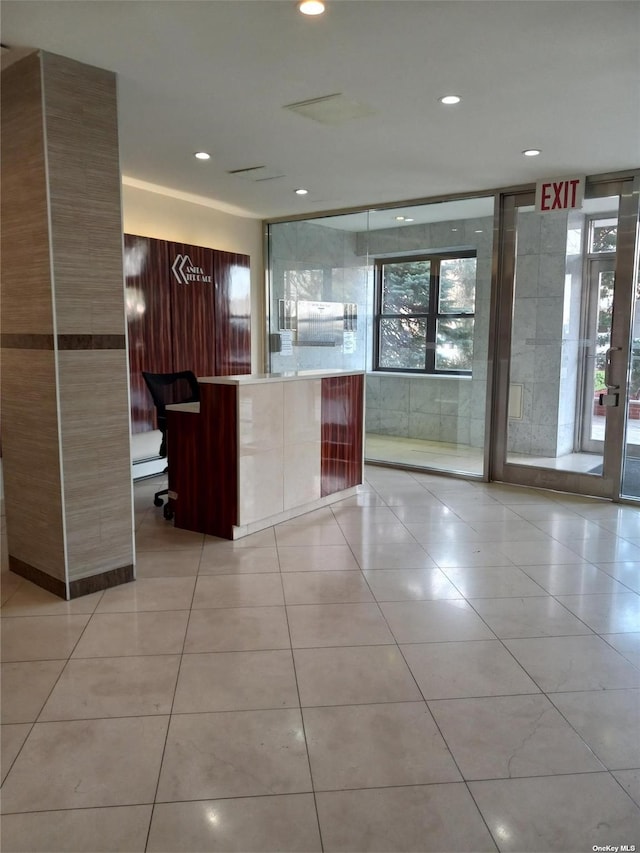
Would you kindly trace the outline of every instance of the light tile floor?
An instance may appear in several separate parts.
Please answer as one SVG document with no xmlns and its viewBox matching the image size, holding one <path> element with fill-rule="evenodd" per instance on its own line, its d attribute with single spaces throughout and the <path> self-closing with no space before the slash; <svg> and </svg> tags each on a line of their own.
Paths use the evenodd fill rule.
<svg viewBox="0 0 640 853">
<path fill-rule="evenodd" d="M 484 452 L 482 448 L 461 444 L 410 438 L 399 436 L 367 433 L 365 437 L 365 456 L 368 461 L 392 465 L 408 466 L 438 471 L 471 475 L 482 475 L 484 464 Z M 547 457 L 518 453 L 509 453 L 507 461 L 514 464 L 572 472 L 588 473 L 603 463 L 602 447 L 599 452 L 575 452 L 556 457 Z M 638 456 L 640 447 L 640 421 L 628 419 L 626 437 L 628 456 Z M 605 433 L 605 417 L 594 415 L 591 425 L 591 440 L 603 442 Z M 635 478 L 625 479 L 623 493 L 626 497 L 640 497 L 636 492 Z"/>
<path fill-rule="evenodd" d="M 233 543 L 177 530 L 150 504 L 157 480 L 136 484 L 138 581 L 67 603 L 4 571 L 2 577 L 2 851 L 190 851 L 526 851 L 590 851 L 640 843 L 640 538 L 638 509 L 561 494 L 371 467 L 360 495 Z"/>
<path fill-rule="evenodd" d="M 380 462 L 389 465 L 398 465 L 468 475 L 482 475 L 484 464 L 484 452 L 482 448 L 462 444 L 367 433 L 365 447 L 365 458 L 372 463 Z M 557 457 L 533 456 L 529 454 L 510 453 L 507 462 L 534 467 L 548 468 L 566 471 L 589 472 L 602 462 L 602 453 L 590 453 L 576 452 Z"/>
</svg>

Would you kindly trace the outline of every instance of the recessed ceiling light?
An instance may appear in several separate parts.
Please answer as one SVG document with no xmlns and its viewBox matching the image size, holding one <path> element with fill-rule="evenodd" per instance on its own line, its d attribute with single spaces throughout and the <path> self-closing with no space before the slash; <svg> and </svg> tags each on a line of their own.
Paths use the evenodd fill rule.
<svg viewBox="0 0 640 853">
<path fill-rule="evenodd" d="M 197 159 L 202 160 L 209 160 L 210 158 L 210 154 L 206 152 L 196 152 L 194 155 Z"/>
<path fill-rule="evenodd" d="M 458 228 L 451 228 L 452 233 L 453 232 L 457 232 L 458 230 Z"/>
<path fill-rule="evenodd" d="M 443 104 L 447 105 L 451 105 L 458 104 L 461 100 L 460 96 L 454 95 L 447 95 L 440 98 L 439 101 Z"/>
<path fill-rule="evenodd" d="M 395 217 L 396 221 L 404 221 L 405 219 L 405 217 L 401 215 L 399 215 Z"/>
<path fill-rule="evenodd" d="M 325 4 L 319 0 L 302 0 L 298 4 L 298 8 L 301 13 L 310 16 L 316 16 L 322 14 L 325 10 Z"/>
<path fill-rule="evenodd" d="M 308 194 L 308 190 L 303 188 L 299 188 L 295 190 L 295 193 L 299 195 L 304 195 Z"/>
<path fill-rule="evenodd" d="M 537 156 L 541 154 L 541 149 L 532 148 L 530 149 L 526 149 L 522 151 L 522 155 L 529 157 L 533 157 Z"/>
<path fill-rule="evenodd" d="M 483 230 L 481 229 L 477 229 L 473 232 L 478 234 L 480 233 L 483 233 Z"/>
<path fill-rule="evenodd" d="M 415 221 L 414 218 L 408 217 L 406 217 L 405 220 L 405 222 L 411 222 Z"/>
</svg>

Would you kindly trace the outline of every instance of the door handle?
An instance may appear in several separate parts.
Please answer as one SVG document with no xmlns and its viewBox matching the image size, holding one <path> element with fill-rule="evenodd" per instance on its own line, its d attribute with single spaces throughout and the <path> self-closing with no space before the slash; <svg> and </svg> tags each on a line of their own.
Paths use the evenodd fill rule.
<svg viewBox="0 0 640 853">
<path fill-rule="evenodd" d="M 607 388 L 614 391 L 619 389 L 619 384 L 612 384 L 610 380 L 610 373 L 612 365 L 612 355 L 614 352 L 621 351 L 621 347 L 610 347 L 606 352 L 605 359 L 604 382 Z"/>
</svg>

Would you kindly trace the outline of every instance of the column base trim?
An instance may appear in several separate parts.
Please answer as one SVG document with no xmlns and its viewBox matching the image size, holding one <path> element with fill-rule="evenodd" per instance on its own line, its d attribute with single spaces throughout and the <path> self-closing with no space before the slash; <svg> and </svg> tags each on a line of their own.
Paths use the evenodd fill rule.
<svg viewBox="0 0 640 853">
<path fill-rule="evenodd" d="M 132 563 L 115 569 L 77 580 L 70 581 L 69 585 L 70 599 L 72 599 L 123 584 L 135 580 L 134 567 Z"/>
<path fill-rule="evenodd" d="M 70 581 L 69 586 L 69 599 L 73 599 L 135 580 L 133 563 L 124 566 L 81 579 Z M 14 573 L 30 581 L 63 599 L 67 599 L 65 582 L 53 577 L 9 554 L 9 569 Z"/>
<path fill-rule="evenodd" d="M 66 599 L 66 587 L 65 582 L 48 574 L 37 568 L 9 554 L 9 569 L 14 573 L 26 579 L 63 599 Z"/>
</svg>

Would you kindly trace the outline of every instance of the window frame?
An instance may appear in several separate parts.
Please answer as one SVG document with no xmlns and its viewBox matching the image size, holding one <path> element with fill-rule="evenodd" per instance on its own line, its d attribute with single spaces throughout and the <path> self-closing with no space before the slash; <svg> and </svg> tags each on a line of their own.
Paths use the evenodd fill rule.
<svg viewBox="0 0 640 853">
<path fill-rule="evenodd" d="M 443 260 L 474 258 L 476 262 L 476 285 L 477 283 L 477 252 L 474 248 L 451 251 L 380 257 L 374 259 L 375 303 L 373 331 L 373 371 L 377 373 L 399 373 L 420 375 L 472 377 L 472 370 L 459 370 L 437 369 L 435 365 L 437 340 L 436 339 L 438 319 L 473 319 L 475 335 L 476 295 L 474 291 L 474 313 L 463 312 L 453 313 L 438 313 L 440 286 L 440 267 Z M 428 311 L 402 314 L 382 313 L 383 297 L 383 270 L 385 265 L 417 262 L 426 261 L 430 262 L 429 294 Z M 422 319 L 426 321 L 425 354 L 425 364 L 423 368 L 398 367 L 380 366 L 380 348 L 381 320 L 390 319 L 408 319 Z"/>
<path fill-rule="evenodd" d="M 587 216 L 586 241 L 587 245 L 586 250 L 586 256 L 591 257 L 598 258 L 608 254 L 614 257 L 617 249 L 617 241 L 619 229 L 619 210 L 598 214 L 592 214 Z M 615 223 L 616 238 L 614 247 L 600 250 L 593 249 L 593 245 L 595 241 L 595 230 L 599 222 L 604 223 L 610 221 Z M 605 224 L 600 227 L 606 227 Z"/>
</svg>

